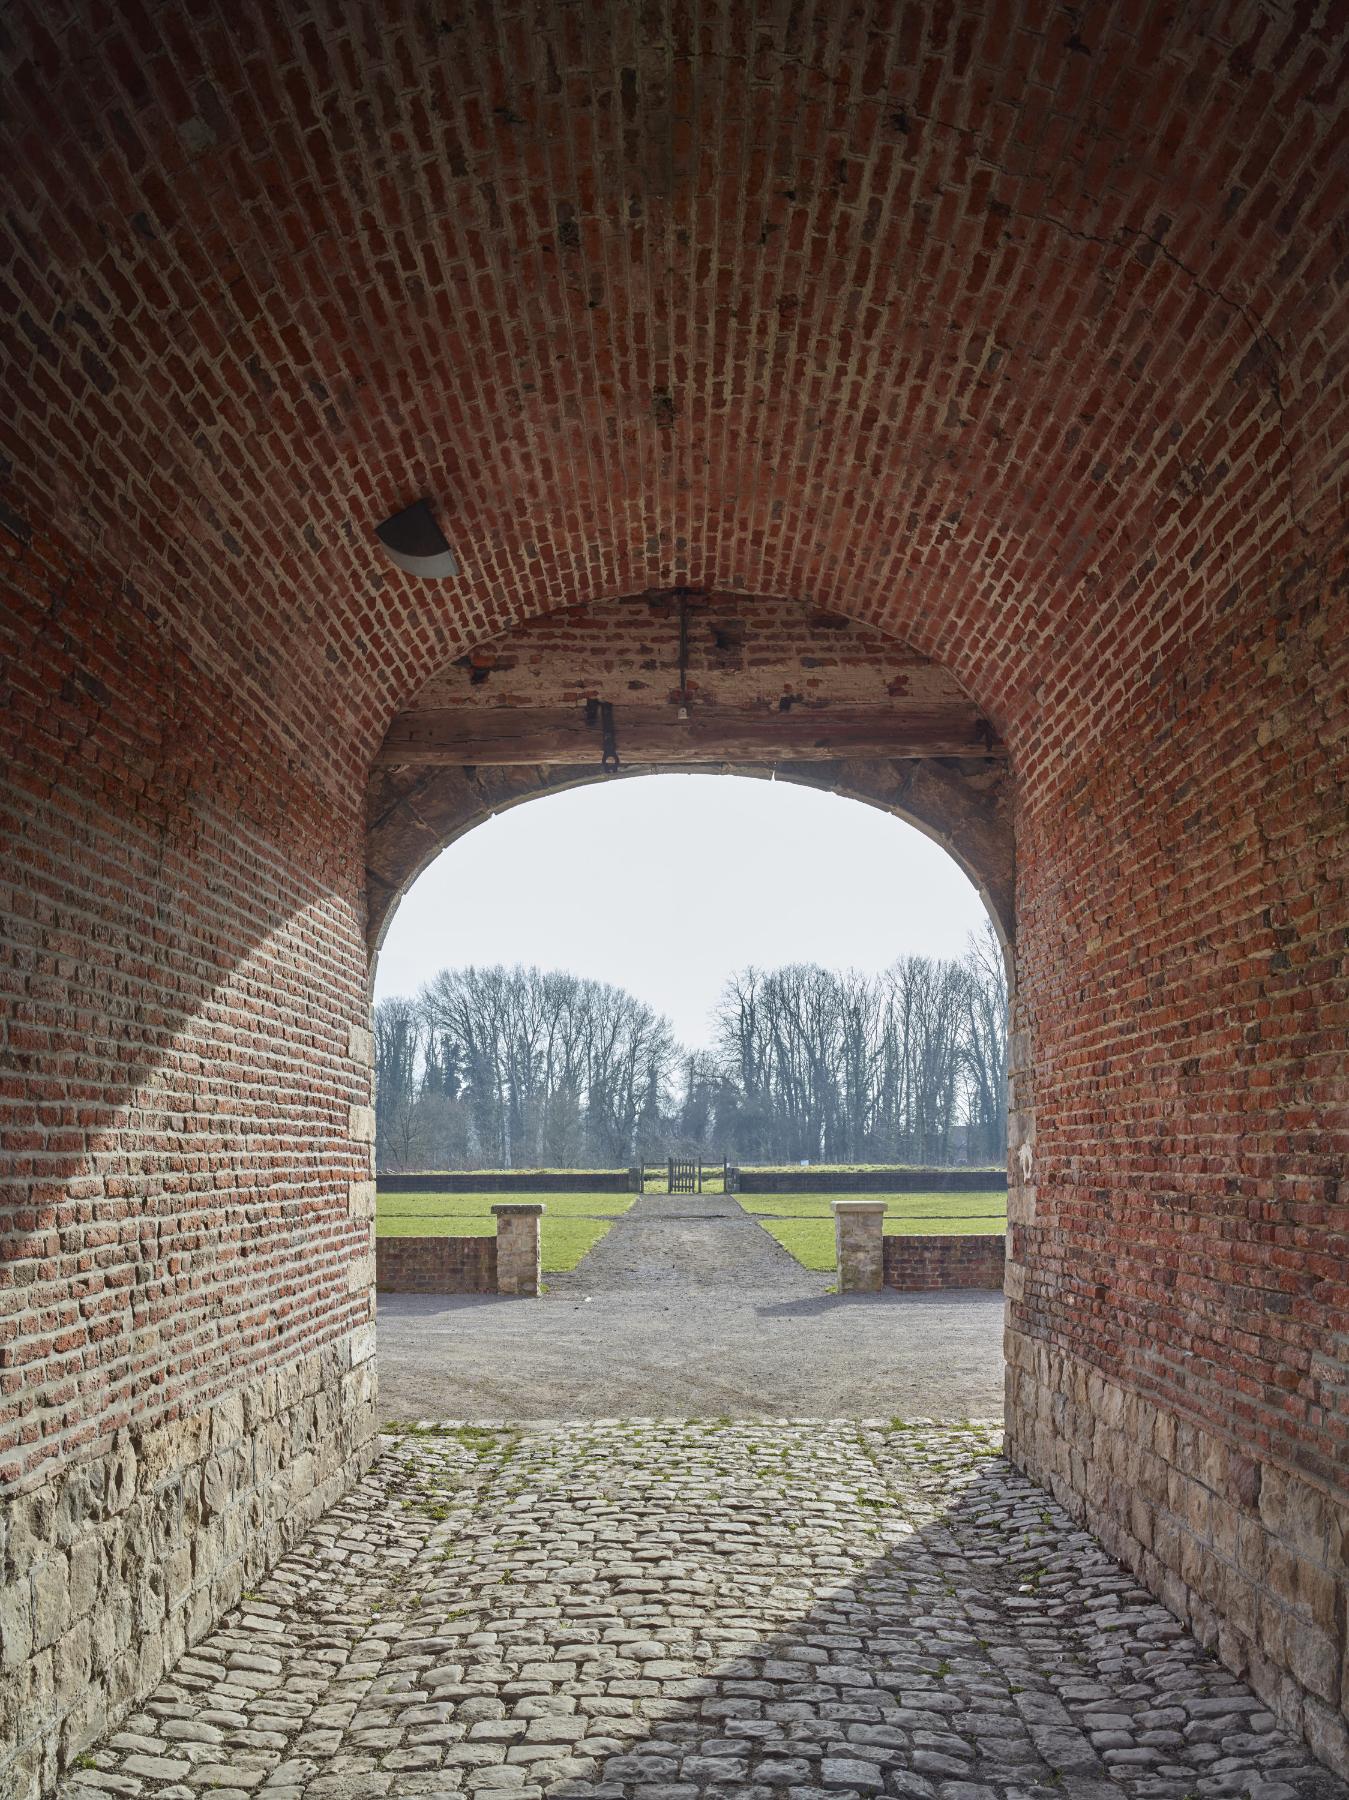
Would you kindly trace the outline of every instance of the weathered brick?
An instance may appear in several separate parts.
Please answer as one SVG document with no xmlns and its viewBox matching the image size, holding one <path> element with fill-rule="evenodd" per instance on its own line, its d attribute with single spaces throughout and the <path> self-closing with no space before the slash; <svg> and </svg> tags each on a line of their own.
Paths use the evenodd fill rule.
<svg viewBox="0 0 1349 1800">
<path fill-rule="evenodd" d="M 428 1236 L 424 1237 L 387 1237 L 376 1240 L 375 1285 L 379 1291 L 420 1293 L 497 1292 L 497 1242 L 495 1236 Z"/>
<path fill-rule="evenodd" d="M 151 1488 L 203 1482 L 199 1417 L 223 1393 L 263 1390 L 306 1447 L 255 1495 L 266 1543 L 333 1492 L 369 1408 L 367 1290 L 350 1282 L 370 1243 L 351 1185 L 368 1181 L 367 948 L 419 860 L 495 806 L 561 782 L 447 777 L 415 832 L 406 779 L 376 778 L 393 811 L 366 836 L 369 771 L 391 718 L 436 682 L 473 704 L 576 676 L 576 700 L 615 677 L 670 685 L 667 638 L 642 672 L 604 664 L 604 610 L 695 586 L 768 622 L 780 603 L 815 618 L 792 679 L 847 687 L 867 671 L 824 643 L 840 615 L 893 679 L 950 680 L 995 724 L 1012 762 L 987 788 L 945 768 L 851 771 L 842 786 L 921 820 L 1010 887 L 1008 813 L 1016 819 L 1015 1183 L 1035 1186 L 1008 1261 L 1009 1422 L 1018 1457 L 1126 1548 L 1132 1500 L 1118 1474 L 1137 1444 L 1238 1512 L 1238 1568 L 1254 1582 L 1285 1553 L 1345 1580 L 1320 1508 L 1343 1505 L 1349 1455 L 1344 1076 L 1349 610 L 1345 603 L 1341 298 L 1345 9 L 1239 9 L 1219 21 L 1104 5 L 1068 32 L 1053 5 L 720 9 L 700 21 L 662 6 L 463 10 L 449 59 L 431 12 L 275 9 L 259 34 L 224 4 L 114 15 L 24 2 L 7 16 L 0 513 L 0 992 L 0 1481 L 15 1497 L 6 1566 L 24 1583 L 52 1542 L 59 1477 L 86 1465 L 103 1480 L 97 1524 L 144 1546 Z M 105 1595 L 87 1616 L 103 1686 L 79 1708 L 122 1710 L 243 1577 L 221 1536 L 198 1536 L 203 1578 L 163 1632 L 130 1643 L 127 1605 Z M 1349 1757 L 1320 1650 L 1296 1670 L 1284 1597 L 1262 1589 L 1251 1669 L 1331 1759 Z M 464 573 L 433 591 L 382 560 L 372 526 L 419 491 L 434 499 Z M 1179 1570 L 1222 1589 L 1163 1484 L 1138 1567 L 1207 1634 L 1217 1615 Z M 26 1702 L 15 1780 L 50 1781 L 61 1721 Z M 737 682 L 735 634 L 699 646 L 708 682 Z M 55 1693 L 51 1646 L 24 1665 L 33 1695 Z M 1157 1412 L 1145 1429 L 1112 1389 L 1141 1392 Z M 763 698 L 786 698 L 778 646 Z M 1234 1482 L 1233 1449 L 1260 1473 Z"/>
</svg>

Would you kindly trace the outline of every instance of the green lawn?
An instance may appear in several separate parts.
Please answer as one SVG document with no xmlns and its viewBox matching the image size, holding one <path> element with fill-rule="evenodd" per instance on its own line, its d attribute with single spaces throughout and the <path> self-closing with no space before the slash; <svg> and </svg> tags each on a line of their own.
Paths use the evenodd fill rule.
<svg viewBox="0 0 1349 1800">
<path fill-rule="evenodd" d="M 804 1166 L 798 1164 L 789 1163 L 772 1165 L 741 1164 L 743 1173 L 789 1173 L 795 1176 L 812 1172 L 821 1172 L 835 1174 L 854 1172 L 870 1172 L 881 1169 L 891 1170 L 910 1166 L 891 1163 L 811 1163 Z M 989 1172 L 995 1168 L 1000 1175 L 1005 1173 L 1004 1165 L 966 1165 L 971 1169 L 981 1173 Z"/>
<path fill-rule="evenodd" d="M 755 1194 L 737 1196 L 743 1209 L 755 1215 L 775 1215 L 783 1219 L 832 1218 L 831 1204 L 834 1199 L 883 1201 L 887 1207 L 885 1226 L 887 1233 L 930 1231 L 936 1233 L 987 1232 L 1003 1230 L 1006 1224 L 1006 1192 L 956 1191 L 889 1194 L 793 1194 L 789 1195 Z"/>
<path fill-rule="evenodd" d="M 375 1214 L 375 1237 L 496 1237 L 498 1220 L 468 1213 L 386 1213 L 383 1200 Z M 539 1238 L 545 1274 L 559 1274 L 566 1269 L 574 1269 L 588 1249 L 594 1249 L 612 1223 L 612 1219 L 577 1219 L 545 1213 Z M 427 1199 L 427 1195 L 391 1192 L 390 1200 Z M 455 1193 L 447 1199 L 470 1199 L 470 1195 Z M 562 1195 L 562 1199 L 575 1199 L 575 1195 Z"/>
<path fill-rule="evenodd" d="M 438 1216 L 459 1218 L 472 1217 L 491 1219 L 491 1206 L 495 1203 L 543 1203 L 546 1218 L 594 1216 L 613 1217 L 627 1210 L 636 1198 L 634 1194 L 579 1192 L 551 1193 L 462 1193 L 430 1192 L 408 1193 L 379 1191 L 377 1197 L 377 1218 L 379 1222 L 400 1218 L 425 1219 Z"/>
<path fill-rule="evenodd" d="M 759 1222 L 805 1268 L 815 1271 L 830 1271 L 837 1267 L 833 1219 L 806 1217 L 775 1220 L 760 1217 Z M 949 1226 L 886 1220 L 885 1235 L 918 1235 L 928 1230 L 934 1235 L 959 1235 Z M 994 1221 L 989 1227 L 977 1226 L 979 1233 L 989 1234 L 1002 1228 Z"/>
<path fill-rule="evenodd" d="M 1006 1230 L 1006 1201 L 1004 1193 L 950 1192 L 886 1195 L 753 1195 L 740 1197 L 740 1203 L 802 1266 L 814 1271 L 829 1271 L 836 1267 L 834 1223 L 830 1204 L 833 1198 L 870 1200 L 883 1199 L 888 1208 L 883 1225 L 884 1235 L 995 1235 Z"/>
<path fill-rule="evenodd" d="M 494 1236 L 496 1231 L 496 1219 L 489 1216 L 469 1216 L 441 1214 L 412 1216 L 404 1215 L 386 1216 L 380 1206 L 376 1218 L 376 1237 L 458 1236 Z"/>
<path fill-rule="evenodd" d="M 541 1243 L 542 1268 L 544 1273 L 564 1272 L 576 1268 L 582 1258 L 611 1228 L 611 1219 L 557 1218 L 550 1221 L 545 1214 L 542 1224 Z"/>
<path fill-rule="evenodd" d="M 805 1268 L 816 1271 L 830 1271 L 836 1269 L 836 1253 L 833 1221 L 819 1218 L 800 1218 L 787 1220 L 761 1220 L 768 1232 Z"/>
</svg>

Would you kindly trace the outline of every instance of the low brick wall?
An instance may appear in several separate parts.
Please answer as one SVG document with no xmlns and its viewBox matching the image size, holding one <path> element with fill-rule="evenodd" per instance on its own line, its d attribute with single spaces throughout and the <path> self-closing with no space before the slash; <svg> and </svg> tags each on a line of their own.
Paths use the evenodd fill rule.
<svg viewBox="0 0 1349 1800">
<path fill-rule="evenodd" d="M 901 1291 L 921 1291 L 974 1288 L 1001 1290 L 1004 1284 L 1005 1240 L 1003 1234 L 989 1235 L 953 1235 L 887 1236 L 884 1240 L 884 1285 Z"/>
<path fill-rule="evenodd" d="M 497 1241 L 495 1236 L 423 1236 L 378 1238 L 376 1242 L 376 1287 L 378 1291 L 409 1293 L 495 1293 L 497 1289 Z"/>
<path fill-rule="evenodd" d="M 740 1168 L 737 1173 L 737 1191 L 744 1194 L 778 1193 L 782 1194 L 805 1193 L 856 1194 L 937 1191 L 973 1191 L 1006 1192 L 1007 1182 L 1005 1169 L 947 1167 L 937 1168 L 894 1167 L 868 1170 L 832 1171 L 806 1168 L 772 1170 Z"/>
<path fill-rule="evenodd" d="M 630 1170 L 577 1170 L 559 1172 L 501 1171 L 461 1171 L 378 1175 L 379 1193 L 536 1193 L 559 1192 L 627 1193 L 632 1191 L 633 1183 Z"/>
</svg>

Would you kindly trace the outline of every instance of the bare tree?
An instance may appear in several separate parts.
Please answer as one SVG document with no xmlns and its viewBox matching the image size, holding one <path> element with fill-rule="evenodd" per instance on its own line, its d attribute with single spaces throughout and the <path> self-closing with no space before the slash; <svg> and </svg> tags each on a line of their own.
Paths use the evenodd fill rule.
<svg viewBox="0 0 1349 1800">
<path fill-rule="evenodd" d="M 643 1119 L 668 1112 L 671 1078 L 678 1054 L 669 1022 L 624 990 L 566 973 L 519 966 L 442 970 L 424 986 L 417 1005 L 424 1025 L 440 1045 L 451 1048 L 478 1155 L 495 1166 L 611 1164 L 632 1158 Z"/>
<path fill-rule="evenodd" d="M 769 972 L 750 968 L 729 979 L 713 1019 L 721 1077 L 715 1124 L 725 1148 L 743 1159 L 878 1160 L 941 1163 L 951 1159 L 957 1126 L 973 1124 L 983 1147 L 1002 1115 L 998 1055 L 1005 1073 L 1005 1024 L 999 1024 L 998 998 L 981 963 L 901 958 L 880 978 L 800 964 Z"/>
<path fill-rule="evenodd" d="M 376 1090 L 376 1153 L 378 1166 L 401 1170 L 416 1164 L 418 1157 L 416 1116 L 423 1045 L 421 1017 L 414 1003 L 400 996 L 380 1001 L 373 1009 Z"/>
<path fill-rule="evenodd" d="M 971 935 L 963 966 L 966 975 L 964 1032 L 962 1049 L 966 1096 L 965 1103 L 973 1156 L 999 1163 L 1005 1162 L 1007 1152 L 1008 992 L 1006 966 L 1000 941 L 991 923 L 986 920 L 982 932 Z"/>
<path fill-rule="evenodd" d="M 990 926 L 959 962 L 903 957 L 879 978 L 802 963 L 768 971 L 749 967 L 728 979 L 714 1014 L 715 1049 L 690 1055 L 676 1044 L 669 1022 L 622 989 L 569 974 L 523 966 L 445 969 L 426 983 L 417 1001 L 385 1001 L 376 1010 L 379 1156 L 382 1166 L 609 1166 L 678 1149 L 730 1153 L 739 1159 L 946 1162 L 959 1150 L 995 1159 L 1005 1156 L 1006 986 L 999 946 Z"/>
</svg>

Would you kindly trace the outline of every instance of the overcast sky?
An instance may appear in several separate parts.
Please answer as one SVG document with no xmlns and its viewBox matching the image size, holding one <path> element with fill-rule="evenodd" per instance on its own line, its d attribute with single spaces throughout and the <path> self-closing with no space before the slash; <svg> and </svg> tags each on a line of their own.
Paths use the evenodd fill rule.
<svg viewBox="0 0 1349 1800">
<path fill-rule="evenodd" d="M 946 853 L 915 829 L 868 805 L 786 783 L 713 775 L 661 775 L 599 783 L 517 806 L 491 819 L 446 850 L 412 887 L 396 913 L 379 959 L 375 997 L 414 993 L 439 967 L 523 962 L 564 969 L 624 987 L 670 1017 L 681 1040 L 692 1048 L 709 1042 L 708 1015 L 728 974 L 751 963 L 767 968 L 798 960 L 876 972 L 904 953 L 958 957 L 986 916 L 974 887 Z"/>
</svg>

